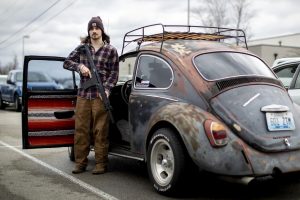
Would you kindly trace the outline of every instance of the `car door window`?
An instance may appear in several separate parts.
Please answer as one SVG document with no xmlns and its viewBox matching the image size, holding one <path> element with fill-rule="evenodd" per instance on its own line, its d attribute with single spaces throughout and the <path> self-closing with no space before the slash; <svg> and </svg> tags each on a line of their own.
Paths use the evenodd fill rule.
<svg viewBox="0 0 300 200">
<path fill-rule="evenodd" d="M 71 71 L 63 69 L 63 61 L 59 61 L 37 60 L 31 60 L 28 65 L 28 73 L 27 77 L 28 89 L 31 90 L 56 91 L 54 90 L 66 90 L 75 89 L 79 81 L 79 77 L 78 74 L 74 75 L 73 79 L 73 74 Z M 74 84 L 74 77 L 75 79 L 76 80 Z"/>
<path fill-rule="evenodd" d="M 295 83 L 295 89 L 300 89 L 300 74 L 299 72 Z"/>
<path fill-rule="evenodd" d="M 171 85 L 173 78 L 173 74 L 172 70 L 170 66 L 167 62 L 160 58 L 155 56 L 149 55 L 143 55 L 141 56 L 140 56 L 136 73 L 135 83 L 135 87 L 137 88 L 160 89 L 167 89 Z"/>
<path fill-rule="evenodd" d="M 128 57 L 121 59 L 120 58 L 119 67 L 119 71 L 118 84 L 121 84 L 126 82 L 127 81 L 132 79 L 133 71 L 135 65 L 136 57 L 137 56 L 130 56 L 132 57 Z"/>
<path fill-rule="evenodd" d="M 289 88 L 291 83 L 296 70 L 296 67 L 298 67 L 293 65 L 291 66 L 290 66 L 276 70 L 276 73 L 278 77 L 282 82 L 285 87 L 288 88 Z"/>
</svg>

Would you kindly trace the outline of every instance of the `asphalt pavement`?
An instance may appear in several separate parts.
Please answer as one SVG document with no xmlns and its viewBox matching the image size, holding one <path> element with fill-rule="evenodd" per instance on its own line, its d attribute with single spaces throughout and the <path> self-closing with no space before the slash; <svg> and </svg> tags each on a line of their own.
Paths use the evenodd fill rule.
<svg viewBox="0 0 300 200">
<path fill-rule="evenodd" d="M 23 150 L 21 137 L 22 133 L 21 114 L 10 109 L 0 110 L 0 200 L 35 200 L 45 199 L 66 200 L 89 199 L 87 200 L 100 199 L 114 200 L 116 199 L 125 200 L 142 199 L 140 200 L 161 199 L 187 199 L 191 200 L 198 199 L 290 199 L 300 199 L 300 176 L 295 174 L 282 178 L 275 179 L 269 178 L 262 179 L 254 182 L 248 186 L 225 181 L 215 176 L 200 173 L 190 178 L 192 185 L 186 192 L 175 197 L 166 197 L 159 194 L 154 190 L 149 180 L 145 166 L 134 160 L 110 156 L 108 172 L 102 175 L 92 175 L 91 171 L 95 165 L 92 151 L 89 156 L 89 164 L 86 172 L 81 174 L 75 175 L 71 173 L 74 163 L 68 159 L 67 148 L 55 148 Z"/>
</svg>

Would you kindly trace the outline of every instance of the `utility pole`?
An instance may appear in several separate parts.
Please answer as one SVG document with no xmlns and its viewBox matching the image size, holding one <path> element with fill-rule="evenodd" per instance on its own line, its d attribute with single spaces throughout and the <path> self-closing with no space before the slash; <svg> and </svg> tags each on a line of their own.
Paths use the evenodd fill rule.
<svg viewBox="0 0 300 200">
<path fill-rule="evenodd" d="M 187 9 L 187 25 L 190 26 L 190 0 L 186 0 L 188 1 L 188 5 L 186 6 L 188 6 Z"/>
<path fill-rule="evenodd" d="M 24 61 L 25 49 L 24 51 L 25 47 L 24 48 L 25 44 L 24 40 L 29 38 L 29 35 L 24 35 L 22 39 L 23 39 L 22 42 L 22 57 L 21 61 L 22 61 L 20 65 L 21 65 L 21 68 L 23 68 Z"/>
</svg>

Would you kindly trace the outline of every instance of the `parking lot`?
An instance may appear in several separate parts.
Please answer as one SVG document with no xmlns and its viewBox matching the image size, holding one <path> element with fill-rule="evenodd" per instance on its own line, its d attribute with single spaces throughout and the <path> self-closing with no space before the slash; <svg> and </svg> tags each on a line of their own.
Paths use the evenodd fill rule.
<svg viewBox="0 0 300 200">
<path fill-rule="evenodd" d="M 5 110 L 0 110 L 0 155 L 1 159 L 0 170 L 0 199 L 104 199 L 170 199 L 172 198 L 159 195 L 153 190 L 148 179 L 147 173 L 145 168 L 137 162 L 116 157 L 110 156 L 109 170 L 106 174 L 97 176 L 90 174 L 94 164 L 93 157 L 93 152 L 89 155 L 90 164 L 86 173 L 78 175 L 74 175 L 70 172 L 74 165 L 68 158 L 67 153 L 67 148 L 42 149 L 22 150 L 21 131 L 21 114 L 9 109 Z M 199 174 L 189 180 L 194 182 L 194 187 L 187 190 L 186 193 L 180 195 L 173 199 L 298 199 L 300 192 L 299 175 L 291 175 L 287 177 L 279 179 L 264 179 L 253 183 L 249 186 L 225 181 L 217 177 L 205 174 Z"/>
</svg>

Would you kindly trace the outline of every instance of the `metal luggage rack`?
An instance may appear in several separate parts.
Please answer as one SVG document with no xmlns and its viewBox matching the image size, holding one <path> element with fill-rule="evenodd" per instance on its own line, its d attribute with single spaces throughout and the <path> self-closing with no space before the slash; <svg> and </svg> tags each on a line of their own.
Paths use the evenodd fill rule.
<svg viewBox="0 0 300 200">
<path fill-rule="evenodd" d="M 142 43 L 149 42 L 161 42 L 160 52 L 162 50 L 163 42 L 167 40 L 173 40 L 177 39 L 186 40 L 200 40 L 217 41 L 221 42 L 222 41 L 231 39 L 231 43 L 235 43 L 238 45 L 241 43 L 245 44 L 245 47 L 248 49 L 245 33 L 242 29 L 235 29 L 218 27 L 200 26 L 178 25 L 165 25 L 158 23 L 160 24 L 154 24 L 141 27 L 128 32 L 124 35 L 123 42 L 122 51 L 121 55 L 123 55 L 124 50 L 129 44 L 133 43 L 137 43 L 137 50 L 139 50 Z M 195 29 L 201 29 L 206 31 L 200 32 L 191 31 Z M 180 29 L 180 31 L 168 31 L 165 29 Z M 151 33 L 147 33 L 148 30 Z"/>
</svg>

